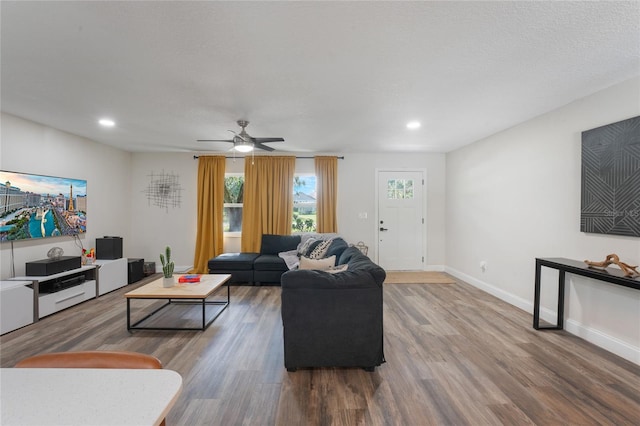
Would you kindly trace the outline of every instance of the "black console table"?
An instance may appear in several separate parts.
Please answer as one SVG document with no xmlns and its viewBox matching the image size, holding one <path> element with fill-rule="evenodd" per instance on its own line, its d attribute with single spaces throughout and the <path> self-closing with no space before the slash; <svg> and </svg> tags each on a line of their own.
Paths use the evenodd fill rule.
<svg viewBox="0 0 640 426">
<path fill-rule="evenodd" d="M 564 313 L 565 273 L 570 273 L 602 281 L 635 289 L 640 290 L 640 277 L 633 278 L 625 277 L 623 272 L 616 268 L 598 269 L 590 267 L 584 262 L 565 258 L 536 258 L 535 285 L 533 321 L 533 326 L 535 330 L 548 329 L 552 329 L 559 330 L 563 329 Z M 543 326 L 540 325 L 540 304 L 541 282 L 541 270 L 542 266 L 559 270 L 558 290 L 557 325 Z"/>
</svg>

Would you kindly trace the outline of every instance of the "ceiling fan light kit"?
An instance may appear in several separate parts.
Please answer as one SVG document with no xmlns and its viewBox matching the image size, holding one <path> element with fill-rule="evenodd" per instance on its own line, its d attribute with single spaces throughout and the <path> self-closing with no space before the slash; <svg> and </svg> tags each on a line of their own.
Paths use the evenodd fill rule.
<svg viewBox="0 0 640 426">
<path fill-rule="evenodd" d="M 243 141 L 239 141 L 241 142 L 234 142 L 234 149 L 239 152 L 245 153 L 253 151 L 254 147 L 252 143 L 250 143 Z"/>
<path fill-rule="evenodd" d="M 234 135 L 233 139 L 227 140 L 198 140 L 198 142 L 226 142 L 233 143 L 233 150 L 244 153 L 250 152 L 257 148 L 267 151 L 274 151 L 275 149 L 269 146 L 265 145 L 265 143 L 276 142 L 284 142 L 284 139 L 280 137 L 258 138 L 253 137 L 248 134 L 245 129 L 250 122 L 246 120 L 238 120 L 237 123 L 242 129 L 239 133 L 229 130 Z"/>
</svg>

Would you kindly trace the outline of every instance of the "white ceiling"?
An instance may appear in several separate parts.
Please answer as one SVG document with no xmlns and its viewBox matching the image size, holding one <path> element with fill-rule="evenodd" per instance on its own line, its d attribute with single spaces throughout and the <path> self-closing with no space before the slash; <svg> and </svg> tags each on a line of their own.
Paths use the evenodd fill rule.
<svg viewBox="0 0 640 426">
<path fill-rule="evenodd" d="M 278 149 L 295 152 L 448 152 L 622 81 L 640 74 L 640 2 L 112 2 L 15 2 L 1 1 L 1 107 L 3 111 L 130 151 L 185 151 L 226 150 L 231 146 L 223 143 L 198 144 L 195 139 L 228 139 L 242 117 L 251 121 L 246 132 L 255 137 L 284 137 L 286 142 L 270 144 Z M 100 128 L 96 121 L 106 115 L 118 123 L 113 129 Z M 406 130 L 408 120 L 420 120 L 423 126 L 417 131 Z"/>
</svg>

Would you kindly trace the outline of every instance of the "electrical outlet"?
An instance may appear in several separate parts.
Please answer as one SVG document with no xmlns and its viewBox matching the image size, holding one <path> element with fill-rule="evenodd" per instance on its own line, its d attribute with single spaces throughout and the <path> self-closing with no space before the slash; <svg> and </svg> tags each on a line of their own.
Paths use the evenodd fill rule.
<svg viewBox="0 0 640 426">
<path fill-rule="evenodd" d="M 358 218 L 361 219 L 367 219 L 368 215 L 367 212 L 361 212 L 358 214 Z"/>
</svg>

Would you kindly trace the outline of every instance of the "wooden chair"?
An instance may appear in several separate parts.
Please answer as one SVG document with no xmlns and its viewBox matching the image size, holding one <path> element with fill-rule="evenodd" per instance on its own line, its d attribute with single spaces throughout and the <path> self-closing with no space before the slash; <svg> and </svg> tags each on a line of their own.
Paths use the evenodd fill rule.
<svg viewBox="0 0 640 426">
<path fill-rule="evenodd" d="M 70 352 L 48 353 L 31 356 L 20 361 L 14 366 L 17 368 L 95 368 L 118 369 L 162 369 L 162 364 L 160 360 L 154 356 L 135 352 L 115 351 L 77 351 L 75 352 Z M 164 418 L 160 425 L 165 426 Z"/>
<path fill-rule="evenodd" d="M 159 359 L 151 355 L 133 352 L 111 351 L 79 351 L 73 352 L 45 353 L 26 358 L 18 362 L 14 367 L 23 368 L 102 368 L 125 369 L 162 369 L 162 365 Z"/>
</svg>

